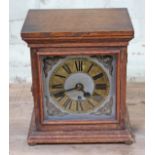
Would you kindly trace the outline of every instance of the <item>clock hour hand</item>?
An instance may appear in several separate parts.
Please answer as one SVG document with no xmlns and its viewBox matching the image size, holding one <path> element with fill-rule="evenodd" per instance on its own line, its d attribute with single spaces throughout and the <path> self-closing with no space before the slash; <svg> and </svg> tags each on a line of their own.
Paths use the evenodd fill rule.
<svg viewBox="0 0 155 155">
<path fill-rule="evenodd" d="M 88 92 L 85 92 L 83 89 L 82 93 L 83 92 L 84 97 L 90 97 L 92 95 Z"/>
</svg>

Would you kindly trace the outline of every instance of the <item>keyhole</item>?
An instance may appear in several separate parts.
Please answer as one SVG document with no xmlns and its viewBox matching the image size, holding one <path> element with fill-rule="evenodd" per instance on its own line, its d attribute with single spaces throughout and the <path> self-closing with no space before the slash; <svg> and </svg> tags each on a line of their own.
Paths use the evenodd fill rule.
<svg viewBox="0 0 155 155">
<path fill-rule="evenodd" d="M 80 96 L 78 96 L 78 100 L 81 100 L 83 98 Z"/>
</svg>

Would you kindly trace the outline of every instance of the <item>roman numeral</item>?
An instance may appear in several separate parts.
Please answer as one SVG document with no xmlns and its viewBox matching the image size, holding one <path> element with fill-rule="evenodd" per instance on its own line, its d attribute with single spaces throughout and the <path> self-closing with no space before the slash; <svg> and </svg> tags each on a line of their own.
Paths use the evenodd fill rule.
<svg viewBox="0 0 155 155">
<path fill-rule="evenodd" d="M 93 77 L 94 80 L 96 80 L 102 77 L 103 77 L 104 74 L 102 73 L 100 73 L 94 76 Z"/>
<path fill-rule="evenodd" d="M 54 94 L 54 95 L 56 98 L 61 97 L 63 97 L 65 92 L 66 91 L 60 91 Z"/>
<path fill-rule="evenodd" d="M 72 100 L 70 98 L 66 98 L 68 99 L 64 102 L 63 107 L 66 108 L 70 109 L 72 104 Z"/>
<path fill-rule="evenodd" d="M 65 76 L 57 74 L 54 75 L 61 78 L 67 78 Z"/>
<path fill-rule="evenodd" d="M 92 68 L 94 65 L 95 64 L 91 64 L 87 72 L 88 74 Z"/>
<path fill-rule="evenodd" d="M 71 74 L 72 73 L 71 70 L 67 64 L 65 64 L 64 63 L 63 68 L 68 74 Z"/>
<path fill-rule="evenodd" d="M 83 69 L 83 61 L 79 60 L 77 61 L 75 61 L 76 70 L 78 71 L 82 71 Z"/>
<path fill-rule="evenodd" d="M 59 89 L 63 89 L 63 84 L 56 84 L 52 85 L 52 88 Z"/>
<path fill-rule="evenodd" d="M 83 109 L 82 102 L 80 101 L 76 101 L 76 110 L 79 111 L 83 111 Z"/>
<path fill-rule="evenodd" d="M 64 97 L 65 96 L 61 96 L 58 100 L 59 103 Z"/>
<path fill-rule="evenodd" d="M 93 96 L 93 100 L 94 100 L 98 102 L 102 101 L 104 98 L 99 94 L 95 92 L 94 92 Z"/>
<path fill-rule="evenodd" d="M 93 107 L 95 107 L 93 103 L 89 100 L 88 99 L 88 103 Z"/>
<path fill-rule="evenodd" d="M 96 92 L 94 92 L 93 96 L 101 96 Z"/>
<path fill-rule="evenodd" d="M 97 89 L 102 89 L 100 90 L 104 89 L 105 90 L 107 85 L 105 84 L 96 84 L 95 87 Z"/>
</svg>

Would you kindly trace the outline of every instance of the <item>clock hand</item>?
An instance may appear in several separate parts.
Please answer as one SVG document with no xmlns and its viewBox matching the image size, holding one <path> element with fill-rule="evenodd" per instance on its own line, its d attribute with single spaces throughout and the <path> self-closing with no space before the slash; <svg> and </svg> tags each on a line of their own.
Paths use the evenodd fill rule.
<svg viewBox="0 0 155 155">
<path fill-rule="evenodd" d="M 90 93 L 83 90 L 82 90 L 84 97 L 90 97 L 92 95 Z"/>
<path fill-rule="evenodd" d="M 82 87 L 81 83 L 79 88 L 79 83 L 75 85 L 75 87 L 67 89 L 61 92 L 62 93 L 63 93 L 75 90 L 81 90 L 81 85 Z"/>
<path fill-rule="evenodd" d="M 64 92 L 68 92 L 76 89 L 77 88 L 69 88 L 71 89 L 63 90 L 61 91 L 56 93 L 55 96 L 57 97 L 62 96 L 66 93 Z"/>
<path fill-rule="evenodd" d="M 75 87 L 76 89 L 83 92 L 84 97 L 88 97 L 92 95 L 90 93 L 85 91 L 84 88 L 83 84 L 79 83 L 77 83 Z"/>
<path fill-rule="evenodd" d="M 68 89 L 63 91 L 63 93 L 75 90 L 78 90 L 83 92 L 84 97 L 90 97 L 92 95 L 88 92 L 84 91 L 84 88 L 82 84 L 81 83 L 77 83 L 75 86 L 75 87 Z"/>
<path fill-rule="evenodd" d="M 75 86 L 75 87 L 65 90 L 64 91 L 66 92 L 74 90 L 77 90 L 82 91 L 83 89 L 83 84 L 79 83 L 78 82 Z"/>
<path fill-rule="evenodd" d="M 90 97 L 92 95 L 88 92 L 84 92 L 84 97 Z"/>
<path fill-rule="evenodd" d="M 68 91 L 76 90 L 76 87 L 72 88 L 69 89 L 63 91 L 65 92 L 70 92 Z"/>
</svg>

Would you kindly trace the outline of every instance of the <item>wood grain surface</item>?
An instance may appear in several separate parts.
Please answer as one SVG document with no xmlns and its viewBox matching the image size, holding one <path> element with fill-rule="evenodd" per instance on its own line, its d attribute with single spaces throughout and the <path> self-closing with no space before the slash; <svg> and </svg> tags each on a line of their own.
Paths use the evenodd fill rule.
<svg viewBox="0 0 155 155">
<path fill-rule="evenodd" d="M 28 37 L 32 38 L 37 37 L 43 38 L 52 37 L 77 37 L 81 36 L 86 37 L 90 37 L 107 35 L 122 35 L 120 36 L 127 35 L 133 35 L 133 28 L 128 14 L 127 9 L 73 9 L 64 10 L 31 10 L 29 11 L 23 27 L 22 30 L 22 37 Z"/>
</svg>

